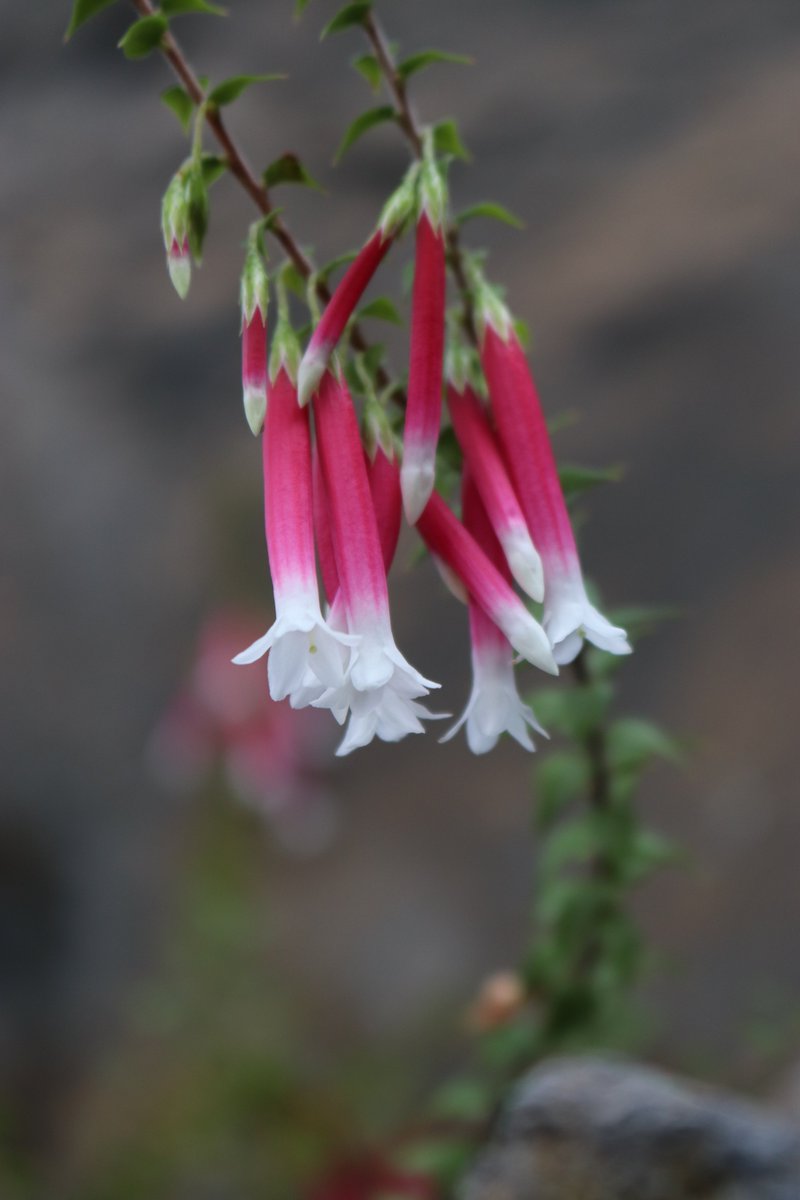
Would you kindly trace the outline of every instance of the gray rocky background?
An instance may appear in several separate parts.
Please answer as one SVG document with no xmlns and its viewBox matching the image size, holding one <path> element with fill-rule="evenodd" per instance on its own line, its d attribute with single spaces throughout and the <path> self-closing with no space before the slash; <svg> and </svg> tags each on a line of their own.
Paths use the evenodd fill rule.
<svg viewBox="0 0 800 1200">
<path fill-rule="evenodd" d="M 536 371 L 548 411 L 580 414 L 559 436 L 559 453 L 579 463 L 627 465 L 625 483 L 594 496 L 583 536 L 586 565 L 611 603 L 670 602 L 686 614 L 643 645 L 625 670 L 621 708 L 651 716 L 694 741 L 689 773 L 654 772 L 642 800 L 650 820 L 688 847 L 690 863 L 647 889 L 640 914 L 663 965 L 649 996 L 664 1058 L 748 1081 L 747 1026 L 767 1002 L 773 1029 L 796 1014 L 800 988 L 797 789 L 798 417 L 800 274 L 800 9 L 795 0 L 514 0 L 489 5 L 453 0 L 380 0 L 379 11 L 405 50 L 435 45 L 477 56 L 477 67 L 431 71 L 413 90 L 422 115 L 457 115 L 475 164 L 451 174 L 457 207 L 492 197 L 523 215 L 527 229 L 477 228 L 515 310 L 531 324 Z M 158 227 L 159 196 L 185 149 L 178 126 L 156 98 L 169 79 L 161 62 L 126 63 L 114 46 L 128 19 L 120 4 L 62 46 L 67 3 L 2 0 L 0 175 L 0 489 L 3 788 L 0 810 L 0 1069 L 43 1144 L 62 1121 L 62 1101 L 113 1045 L 126 988 L 154 959 L 190 810 L 161 793 L 146 774 L 142 750 L 188 656 L 202 615 L 245 594 L 265 608 L 257 452 L 240 415 L 236 289 L 248 204 L 231 183 L 217 185 L 206 261 L 181 305 L 166 280 Z M 460 740 L 443 747 L 427 740 L 370 748 L 331 769 L 343 810 L 339 837 L 330 852 L 311 861 L 270 858 L 275 964 L 303 1001 L 319 1045 L 398 1037 L 425 1013 L 474 991 L 485 972 L 514 960 L 530 885 L 529 760 L 513 745 L 473 761 Z M 218 78 L 243 71 L 288 70 L 289 82 L 247 93 L 229 120 L 256 165 L 294 148 L 329 190 L 327 195 L 284 193 L 291 223 L 324 259 L 360 242 L 406 160 L 393 130 L 377 130 L 334 172 L 331 154 L 349 120 L 372 101 L 362 81 L 346 69 L 357 35 L 319 45 L 316 31 L 336 7 L 320 0 L 294 25 L 289 1 L 230 0 L 230 22 L 184 19 L 185 42 L 199 70 Z M 444 683 L 444 705 L 457 711 L 469 686 L 464 622 L 426 567 L 394 579 L 396 635 L 413 662 Z"/>
</svg>

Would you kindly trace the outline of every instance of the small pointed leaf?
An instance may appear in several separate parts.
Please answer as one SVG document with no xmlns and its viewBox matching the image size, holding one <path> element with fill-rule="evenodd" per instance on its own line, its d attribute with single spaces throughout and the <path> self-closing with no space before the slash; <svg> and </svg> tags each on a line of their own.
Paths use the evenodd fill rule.
<svg viewBox="0 0 800 1200">
<path fill-rule="evenodd" d="M 351 123 L 344 136 L 334 158 L 334 164 L 338 163 L 346 152 L 357 141 L 370 129 L 379 124 L 395 120 L 396 116 L 395 111 L 391 106 L 386 105 L 370 109 L 363 113 Z"/>
<path fill-rule="evenodd" d="M 459 213 L 455 218 L 456 223 L 460 225 L 468 221 L 482 217 L 497 220 L 518 229 L 524 228 L 524 222 L 504 206 L 493 202 L 482 202 L 468 208 Z"/>
<path fill-rule="evenodd" d="M 618 482 L 622 479 L 624 472 L 623 468 L 618 465 L 605 468 L 588 468 L 566 465 L 559 468 L 559 476 L 566 499 L 570 499 L 601 484 Z"/>
<path fill-rule="evenodd" d="M 222 176 L 228 167 L 225 159 L 210 153 L 204 152 L 201 158 L 201 166 L 203 181 L 207 189 Z"/>
<path fill-rule="evenodd" d="M 74 0 L 69 24 L 64 36 L 65 41 L 69 40 L 72 36 L 83 24 L 105 8 L 116 2 L 116 0 Z"/>
<path fill-rule="evenodd" d="M 437 124 L 433 130 L 434 146 L 438 156 L 451 156 L 468 162 L 471 156 L 461 140 L 456 122 L 451 119 L 445 119 Z"/>
<path fill-rule="evenodd" d="M 297 155 L 287 152 L 269 165 L 263 173 L 264 184 L 269 188 L 285 183 L 294 183 L 310 187 L 319 191 L 323 190 L 320 185 L 305 167 Z"/>
<path fill-rule="evenodd" d="M 320 36 L 321 41 L 330 35 L 342 31 L 355 25 L 362 25 L 372 6 L 371 0 L 354 0 L 354 2 L 346 5 L 324 28 Z"/>
<path fill-rule="evenodd" d="M 328 281 L 330 275 L 341 267 L 350 263 L 356 258 L 358 251 L 348 251 L 331 260 L 322 267 L 318 273 L 319 279 L 324 282 Z"/>
<path fill-rule="evenodd" d="M 351 64 L 363 77 L 367 82 L 371 89 L 376 93 L 379 91 L 382 80 L 382 71 L 377 59 L 373 54 L 363 54 L 351 60 Z"/>
<path fill-rule="evenodd" d="M 194 103 L 189 95 L 181 85 L 174 85 L 164 90 L 161 94 L 161 100 L 177 117 L 185 131 L 188 131 L 194 107 Z"/>
<path fill-rule="evenodd" d="M 468 56 L 434 50 L 427 50 L 415 54 L 406 59 L 397 66 L 397 74 L 404 80 L 408 78 L 415 73 L 437 63 L 449 63 L 465 65 L 473 65 L 474 59 Z"/>
<path fill-rule="evenodd" d="M 209 93 L 208 100 L 209 104 L 215 107 L 221 107 L 229 104 L 236 100 L 247 88 L 256 83 L 286 79 L 286 74 L 274 73 L 255 75 L 242 75 L 229 78 L 218 85 Z"/>
<path fill-rule="evenodd" d="M 148 55 L 159 47 L 165 34 L 168 30 L 168 20 L 162 13 L 155 13 L 138 20 L 131 25 L 120 40 L 118 46 L 123 52 L 125 57 L 132 60 L 142 58 Z"/>
<path fill-rule="evenodd" d="M 294 17 L 296 21 L 302 16 L 310 1 L 311 0 L 295 0 L 294 11 Z"/>
<path fill-rule="evenodd" d="M 608 752 L 610 765 L 617 770 L 628 770 L 640 767 L 655 756 L 674 761 L 680 761 L 683 756 L 683 750 L 677 740 L 671 737 L 663 730 L 653 723 L 639 718 L 622 718 L 613 722 L 608 732 Z"/>
<path fill-rule="evenodd" d="M 403 319 L 393 302 L 388 297 L 378 297 L 359 309 L 357 315 L 357 320 L 370 318 L 378 319 L 401 326 L 403 325 Z"/>
<path fill-rule="evenodd" d="M 159 8 L 166 16 L 174 16 L 189 13 L 203 13 L 211 15 L 228 16 L 227 10 L 206 0 L 160 0 Z"/>
</svg>

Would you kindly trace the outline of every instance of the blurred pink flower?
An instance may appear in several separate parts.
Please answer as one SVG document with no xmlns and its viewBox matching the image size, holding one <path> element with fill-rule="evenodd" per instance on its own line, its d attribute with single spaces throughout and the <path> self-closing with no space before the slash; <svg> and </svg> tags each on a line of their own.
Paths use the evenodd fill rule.
<svg viewBox="0 0 800 1200">
<path fill-rule="evenodd" d="M 180 792 L 198 786 L 216 763 L 220 763 L 229 786 L 240 801 L 269 818 L 281 840 L 300 850 L 323 844 L 334 825 L 331 800 L 320 774 L 331 750 L 331 732 L 321 712 L 310 708 L 297 712 L 271 699 L 260 672 L 240 671 L 231 661 L 232 653 L 258 630 L 258 622 L 235 610 L 224 610 L 211 617 L 201 630 L 187 676 L 160 719 L 147 751 L 150 765 L 162 782 Z"/>
</svg>

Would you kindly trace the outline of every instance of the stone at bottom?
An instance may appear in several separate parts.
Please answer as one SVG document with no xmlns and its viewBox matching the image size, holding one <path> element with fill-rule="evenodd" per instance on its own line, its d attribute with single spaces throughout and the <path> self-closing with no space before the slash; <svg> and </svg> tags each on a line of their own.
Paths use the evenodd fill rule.
<svg viewBox="0 0 800 1200">
<path fill-rule="evenodd" d="M 464 1183 L 459 1200 L 800 1200 L 800 1132 L 766 1111 L 726 1094 L 679 1081 L 656 1070 L 617 1060 L 568 1058 L 549 1061 L 531 1071 L 518 1086 L 499 1121 L 493 1138 Z"/>
</svg>

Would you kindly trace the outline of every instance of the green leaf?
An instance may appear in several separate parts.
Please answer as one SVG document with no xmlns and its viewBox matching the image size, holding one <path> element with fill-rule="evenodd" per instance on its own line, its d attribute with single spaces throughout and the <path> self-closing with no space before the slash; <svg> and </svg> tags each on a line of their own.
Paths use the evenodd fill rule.
<svg viewBox="0 0 800 1200">
<path fill-rule="evenodd" d="M 294 11 L 294 18 L 297 20 L 302 16 L 310 1 L 311 0 L 295 0 Z"/>
<path fill-rule="evenodd" d="M 175 16 L 190 13 L 202 13 L 219 16 L 228 16 L 226 9 L 205 0 L 160 0 L 159 7 L 166 16 Z"/>
<path fill-rule="evenodd" d="M 256 83 L 266 82 L 285 79 L 287 75 L 278 73 L 255 75 L 242 75 L 229 78 L 218 85 L 209 93 L 208 102 L 211 106 L 220 107 L 230 104 L 240 96 L 247 88 Z"/>
<path fill-rule="evenodd" d="M 268 189 L 284 183 L 293 183 L 303 185 L 320 191 L 324 190 L 305 167 L 297 155 L 287 152 L 277 159 L 270 163 L 263 173 L 263 180 Z"/>
<path fill-rule="evenodd" d="M 613 685 L 603 679 L 577 688 L 567 688 L 556 686 L 543 688 L 532 694 L 531 703 L 539 719 L 545 727 L 581 740 L 602 721 L 613 696 Z"/>
<path fill-rule="evenodd" d="M 471 156 L 461 140 L 456 122 L 451 119 L 445 119 L 434 126 L 433 133 L 434 147 L 437 155 L 442 156 L 449 155 L 469 162 Z"/>
<path fill-rule="evenodd" d="M 473 65 L 475 60 L 468 56 L 433 50 L 427 50 L 415 54 L 406 59 L 397 66 L 397 73 L 404 81 L 415 73 L 435 63 L 449 63 L 465 65 Z"/>
<path fill-rule="evenodd" d="M 116 2 L 116 0 L 74 0 L 70 21 L 64 36 L 64 41 L 69 40 L 72 36 L 83 24 L 105 8 Z"/>
<path fill-rule="evenodd" d="M 679 861 L 682 855 L 678 846 L 668 838 L 649 830 L 638 830 L 635 836 L 624 865 L 625 880 L 630 883 L 638 882 L 657 868 Z"/>
<path fill-rule="evenodd" d="M 614 721 L 608 732 L 608 752 L 609 762 L 613 769 L 624 771 L 639 768 L 655 756 L 678 762 L 683 758 L 682 746 L 654 723 L 638 718 L 623 718 Z"/>
<path fill-rule="evenodd" d="M 622 626 L 628 632 L 629 636 L 635 639 L 650 634 L 661 624 L 667 621 L 676 620 L 682 617 L 682 610 L 673 606 L 632 606 L 614 610 L 609 616 L 613 624 Z"/>
<path fill-rule="evenodd" d="M 382 82 L 382 71 L 379 63 L 375 56 L 371 54 L 363 54 L 351 60 L 351 64 L 363 77 L 371 88 L 376 94 L 379 90 Z"/>
<path fill-rule="evenodd" d="M 155 13 L 138 20 L 131 25 L 117 45 L 123 52 L 125 57 L 132 60 L 142 58 L 159 48 L 163 38 L 168 30 L 168 20 L 162 13 Z"/>
<path fill-rule="evenodd" d="M 177 84 L 164 90 L 161 94 L 161 100 L 177 117 L 185 131 L 188 131 L 194 108 L 194 102 L 183 87 Z"/>
<path fill-rule="evenodd" d="M 624 477 L 624 467 L 617 465 L 606 468 L 592 468 L 569 465 L 559 467 L 559 476 L 565 497 L 569 500 L 601 484 L 618 482 Z"/>
<path fill-rule="evenodd" d="M 327 282 L 330 276 L 342 266 L 351 263 L 357 256 L 358 251 L 353 250 L 344 253 L 331 260 L 327 263 L 319 270 L 318 275 L 321 281 Z"/>
<path fill-rule="evenodd" d="M 227 163 L 225 159 L 210 153 L 204 152 L 201 157 L 201 166 L 203 181 L 207 189 L 223 175 L 227 169 Z"/>
<path fill-rule="evenodd" d="M 369 109 L 353 121 L 347 130 L 334 157 L 334 164 L 338 163 L 346 152 L 370 129 L 382 123 L 395 120 L 396 115 L 394 110 L 389 104 Z"/>
<path fill-rule="evenodd" d="M 372 6 L 371 0 L 354 0 L 354 2 L 346 5 L 324 28 L 319 39 L 323 40 L 330 35 L 344 30 L 355 25 L 362 25 Z"/>
<path fill-rule="evenodd" d="M 594 857 L 603 839 L 596 814 L 590 813 L 574 820 L 559 826 L 548 839 L 539 856 L 539 868 L 542 873 L 550 875 L 555 874 L 566 864 L 585 862 Z"/>
<path fill-rule="evenodd" d="M 401 326 L 404 324 L 403 319 L 393 302 L 388 297 L 378 297 L 359 309 L 356 318 L 358 320 L 369 318 L 378 319 Z"/>
<path fill-rule="evenodd" d="M 465 209 L 455 216 L 455 220 L 457 224 L 461 225 L 468 221 L 479 218 L 494 219 L 518 229 L 524 228 L 524 222 L 504 206 L 493 202 L 482 202 Z"/>
<path fill-rule="evenodd" d="M 587 761 L 580 751 L 559 751 L 548 754 L 537 767 L 534 774 L 537 803 L 537 818 L 541 827 L 547 827 L 561 814 L 565 807 L 578 798 L 587 788 L 589 781 L 589 771 Z"/>
</svg>

